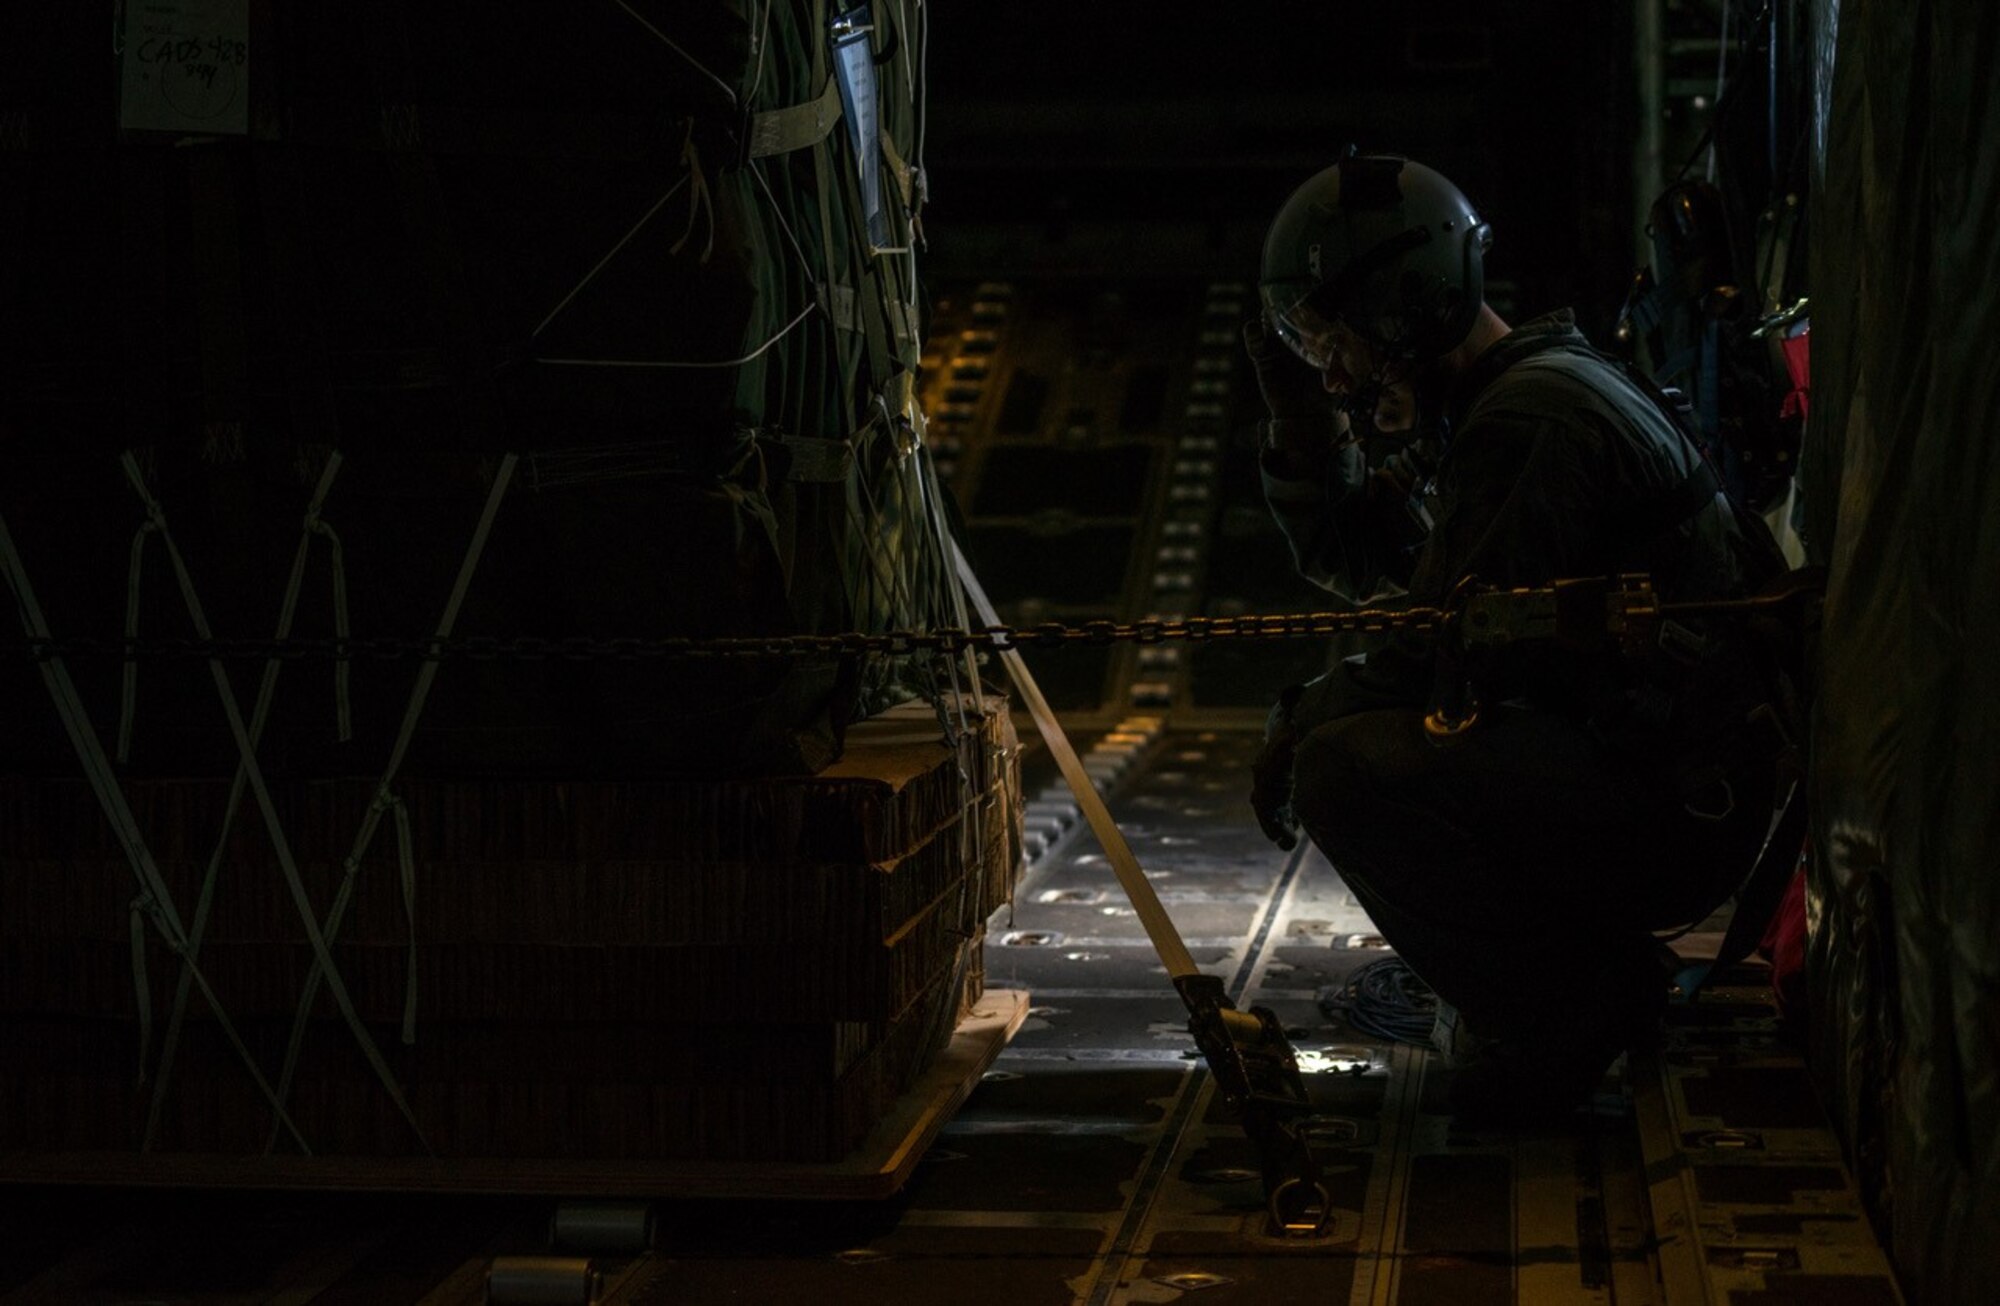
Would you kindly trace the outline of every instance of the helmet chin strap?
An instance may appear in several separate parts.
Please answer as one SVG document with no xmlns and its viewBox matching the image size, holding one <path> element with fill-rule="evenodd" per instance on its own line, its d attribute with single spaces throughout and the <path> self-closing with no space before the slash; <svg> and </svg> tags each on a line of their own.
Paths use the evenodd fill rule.
<svg viewBox="0 0 2000 1306">
<path fill-rule="evenodd" d="M 1343 396 L 1338 406 L 1355 424 L 1366 424 L 1372 430 L 1375 410 L 1383 394 L 1384 387 L 1379 369 L 1375 374 Z"/>
<path fill-rule="evenodd" d="M 1340 405 L 1354 423 L 1366 423 L 1373 435 L 1411 445 L 1428 440 L 1441 450 L 1448 436 L 1448 424 L 1443 416 L 1442 383 L 1435 370 L 1415 365 L 1413 359 L 1388 359 L 1379 363 L 1367 379 L 1344 398 Z M 1375 412 L 1391 380 L 1390 373 L 1398 362 L 1411 364 L 1407 377 L 1410 384 L 1412 423 L 1406 431 L 1384 432 L 1374 425 Z"/>
<path fill-rule="evenodd" d="M 1446 388 L 1436 368 L 1432 368 L 1425 374 L 1412 377 L 1413 422 L 1407 437 L 1409 443 L 1429 442 L 1441 453 L 1449 438 L 1449 424 L 1444 414 L 1443 396 Z"/>
</svg>

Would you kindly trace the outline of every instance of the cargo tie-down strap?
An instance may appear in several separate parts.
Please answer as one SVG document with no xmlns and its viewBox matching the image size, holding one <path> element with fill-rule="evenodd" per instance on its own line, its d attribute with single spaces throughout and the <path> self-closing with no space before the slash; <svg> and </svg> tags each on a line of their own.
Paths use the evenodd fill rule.
<svg viewBox="0 0 2000 1306">
<path fill-rule="evenodd" d="M 838 79 L 828 75 L 820 93 L 814 100 L 751 115 L 745 141 L 745 154 L 748 159 L 766 158 L 811 147 L 825 139 L 842 119 L 843 113 Z"/>
<path fill-rule="evenodd" d="M 1190 1029 L 1228 1105 L 1235 1111 L 1260 1158 L 1269 1213 L 1275 1232 L 1291 1234 L 1315 1234 L 1331 1216 L 1331 1197 L 1299 1125 L 1313 1110 L 1282 1022 L 1268 1008 L 1235 1009 L 1220 978 L 1201 972 L 1017 649 L 1008 648 L 999 655 L 1189 1013 Z M 956 573 L 976 611 L 989 624 L 998 625 L 997 612 L 955 541 L 952 546 Z"/>
<path fill-rule="evenodd" d="M 1171 979 L 1201 974 L 1126 840 L 1116 824 L 1018 650 L 1006 648 L 999 655 L 1104 852 Z M 998 625 L 998 614 L 962 551 L 954 550 L 956 572 L 977 613 L 990 625 Z"/>
</svg>

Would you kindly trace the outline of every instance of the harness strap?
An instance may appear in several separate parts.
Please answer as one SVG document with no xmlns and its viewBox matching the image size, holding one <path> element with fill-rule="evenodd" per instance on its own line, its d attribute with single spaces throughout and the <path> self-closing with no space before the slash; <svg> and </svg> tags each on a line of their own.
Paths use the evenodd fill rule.
<svg viewBox="0 0 2000 1306">
<path fill-rule="evenodd" d="M 1714 961 L 1685 967 L 1675 981 L 1691 1002 L 1714 975 L 1744 960 L 1754 950 L 1782 900 L 1799 857 L 1806 831 L 1807 805 L 1802 785 L 1794 783 L 1787 795 L 1786 802 L 1753 866 L 1734 894 L 1735 908 Z"/>
<path fill-rule="evenodd" d="M 1606 365 L 1645 398 L 1670 429 L 1694 465 L 1679 481 L 1655 494 L 1636 509 L 1624 508 L 1609 528 L 1610 543 L 1623 550 L 1638 550 L 1693 518 L 1717 501 L 1725 486 L 1698 443 L 1690 439 L 1665 396 L 1649 380 L 1593 349 L 1585 353 L 1554 347 L 1523 358 L 1507 370 L 1514 373 L 1524 369 L 1558 373 L 1609 399 L 1603 387 L 1580 363 L 1589 359 Z M 1460 424 L 1468 427 L 1491 399 L 1495 389 L 1490 386 Z"/>
<path fill-rule="evenodd" d="M 1709 507 L 1722 491 L 1722 482 L 1712 466 L 1705 460 L 1670 490 L 1637 512 L 1627 513 L 1614 523 L 1611 535 L 1623 551 L 1635 550 L 1663 536 Z"/>
</svg>

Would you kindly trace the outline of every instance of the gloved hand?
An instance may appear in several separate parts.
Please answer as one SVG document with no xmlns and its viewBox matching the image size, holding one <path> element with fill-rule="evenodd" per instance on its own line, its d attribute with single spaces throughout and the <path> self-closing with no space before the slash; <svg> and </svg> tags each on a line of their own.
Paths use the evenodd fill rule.
<svg viewBox="0 0 2000 1306">
<path fill-rule="evenodd" d="M 1423 492 L 1436 467 L 1421 441 L 1386 458 L 1370 471 L 1367 486 L 1375 527 L 1382 542 L 1400 549 L 1413 550 L 1423 547 L 1433 528 L 1430 506 Z"/>
<path fill-rule="evenodd" d="M 1273 419 L 1313 418 L 1331 422 L 1335 411 L 1331 396 L 1325 389 L 1320 376 L 1286 347 L 1264 318 L 1258 317 L 1245 322 L 1241 330 L 1246 352 L 1255 372 L 1259 391 Z"/>
<path fill-rule="evenodd" d="M 1303 480 L 1321 473 L 1327 451 L 1345 442 L 1352 427 L 1346 414 L 1328 393 L 1319 374 L 1294 357 L 1264 318 L 1252 318 L 1244 323 L 1244 349 L 1256 374 L 1256 386 L 1271 417 L 1260 430 L 1267 456 L 1276 456 L 1275 474 Z"/>
<path fill-rule="evenodd" d="M 1292 808 L 1293 786 L 1293 765 L 1297 736 L 1290 720 L 1290 709 L 1297 699 L 1300 686 L 1292 686 L 1286 690 L 1268 718 L 1264 744 L 1252 766 L 1252 785 L 1250 800 L 1261 829 L 1280 849 L 1288 851 L 1296 846 L 1299 823 Z"/>
<path fill-rule="evenodd" d="M 1434 470 L 1432 462 L 1416 444 L 1385 458 L 1371 473 L 1371 492 L 1393 498 L 1399 502 L 1410 497 L 1428 480 Z"/>
</svg>

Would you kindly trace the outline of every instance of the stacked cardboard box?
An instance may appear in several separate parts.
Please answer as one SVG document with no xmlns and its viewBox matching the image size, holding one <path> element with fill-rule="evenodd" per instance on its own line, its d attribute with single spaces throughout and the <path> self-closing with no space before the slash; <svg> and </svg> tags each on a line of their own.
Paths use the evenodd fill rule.
<svg viewBox="0 0 2000 1306">
<path fill-rule="evenodd" d="M 412 875 L 406 884 L 392 821 L 360 860 L 333 954 L 352 999 L 405 1091 L 429 1146 L 443 1156 L 829 1160 L 847 1153 L 927 1065 L 978 988 L 983 920 L 1010 895 L 1021 856 L 1018 752 L 1004 701 L 989 694 L 953 750 L 930 703 L 908 704 L 852 728 L 843 759 L 814 777 L 731 782 L 412 779 L 395 787 L 410 819 Z M 136 1083 L 141 1043 L 129 921 L 134 880 L 82 781 L 12 778 L 0 790 L 0 1150 L 70 1150 L 132 1147 L 153 1085 Z M 200 965 L 270 1080 L 280 1068 L 313 957 L 259 819 L 246 809 L 224 847 Z M 323 991 L 308 1021 L 290 1112 L 317 1153 L 394 1156 L 422 1150 Z M 156 1145 L 166 1150 L 257 1151 L 271 1132 L 272 1115 L 207 1007 L 195 999 Z M 190 920 L 221 824 L 228 779 L 131 781 L 126 789 L 183 918 Z M 374 788 L 362 780 L 278 782 L 276 806 L 316 908 L 327 912 Z M 155 940 L 146 957 L 154 1066 L 178 974 L 178 960 Z M 415 1042 L 401 1042 L 402 1015 L 413 994 Z"/>
</svg>

